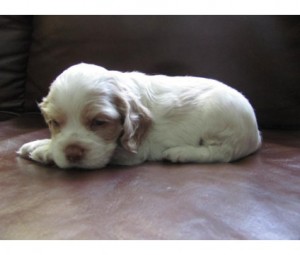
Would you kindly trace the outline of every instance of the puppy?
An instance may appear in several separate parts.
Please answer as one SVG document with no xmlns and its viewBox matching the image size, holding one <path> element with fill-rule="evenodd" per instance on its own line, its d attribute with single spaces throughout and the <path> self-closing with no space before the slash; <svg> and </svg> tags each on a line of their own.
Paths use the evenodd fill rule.
<svg viewBox="0 0 300 255">
<path fill-rule="evenodd" d="M 230 162 L 246 156 L 256 151 L 261 146 L 261 138 L 253 108 L 244 96 L 232 88 L 220 82 L 209 79 L 193 77 L 172 77 L 161 75 L 147 75 L 137 72 L 127 72 L 109 71 L 102 67 L 90 64 L 81 63 L 70 67 L 57 77 L 52 84 L 48 95 L 42 101 L 39 106 L 51 132 L 51 139 L 46 139 L 34 141 L 24 144 L 17 152 L 20 156 L 34 160 L 43 164 L 54 163 L 61 168 L 101 168 L 109 164 L 133 165 L 148 161 L 168 160 L 172 162 L 197 162 L 201 163 L 218 162 Z"/>
</svg>

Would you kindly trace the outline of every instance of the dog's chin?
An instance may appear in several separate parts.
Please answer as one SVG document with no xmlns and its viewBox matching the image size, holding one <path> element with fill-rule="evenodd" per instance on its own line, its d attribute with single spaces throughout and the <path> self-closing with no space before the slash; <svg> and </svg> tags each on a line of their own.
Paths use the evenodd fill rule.
<svg viewBox="0 0 300 255">
<path fill-rule="evenodd" d="M 83 169 L 90 170 L 104 168 L 109 162 L 108 160 L 107 162 L 95 163 L 92 164 L 87 162 L 71 163 L 69 163 L 55 162 L 58 167 L 64 169 Z"/>
<path fill-rule="evenodd" d="M 88 159 L 77 162 L 72 163 L 67 161 L 68 160 L 55 160 L 54 158 L 54 162 L 59 168 L 66 169 L 76 168 L 83 169 L 98 169 L 103 168 L 108 164 L 110 160 L 109 159 L 103 160 L 88 160 Z"/>
</svg>

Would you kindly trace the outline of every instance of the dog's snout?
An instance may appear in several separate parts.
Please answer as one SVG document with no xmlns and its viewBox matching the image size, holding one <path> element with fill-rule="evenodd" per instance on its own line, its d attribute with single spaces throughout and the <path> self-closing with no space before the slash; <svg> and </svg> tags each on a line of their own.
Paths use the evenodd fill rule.
<svg viewBox="0 0 300 255">
<path fill-rule="evenodd" d="M 85 149 L 79 145 L 71 144 L 72 145 L 68 145 L 65 149 L 65 153 L 66 157 L 69 162 L 74 163 L 81 161 L 83 158 L 85 153 Z"/>
</svg>

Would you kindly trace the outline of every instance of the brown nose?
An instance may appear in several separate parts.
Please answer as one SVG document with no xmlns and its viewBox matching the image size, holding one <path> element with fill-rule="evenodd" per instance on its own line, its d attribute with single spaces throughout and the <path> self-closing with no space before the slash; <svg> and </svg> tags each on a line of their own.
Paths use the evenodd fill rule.
<svg viewBox="0 0 300 255">
<path fill-rule="evenodd" d="M 68 145 L 65 149 L 65 153 L 66 157 L 69 162 L 74 163 L 81 161 L 83 159 L 85 152 L 84 148 L 78 145 L 70 144 L 72 145 Z"/>
</svg>

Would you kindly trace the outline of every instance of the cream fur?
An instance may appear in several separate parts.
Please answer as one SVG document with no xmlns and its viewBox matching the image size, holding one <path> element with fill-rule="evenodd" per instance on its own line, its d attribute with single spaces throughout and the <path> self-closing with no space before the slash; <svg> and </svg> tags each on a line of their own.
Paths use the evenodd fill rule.
<svg viewBox="0 0 300 255">
<path fill-rule="evenodd" d="M 53 161 L 60 167 L 100 168 L 110 163 L 115 164 L 129 165 L 138 164 L 148 160 L 155 161 L 164 159 L 174 162 L 230 162 L 248 155 L 256 151 L 261 146 L 261 139 L 253 109 L 247 99 L 234 89 L 220 82 L 209 79 L 193 77 L 172 77 L 161 75 L 147 75 L 137 72 L 127 72 L 109 71 L 99 66 L 83 63 L 71 67 L 58 76 L 51 86 L 48 96 L 44 98 L 40 106 L 52 133 L 51 139 L 47 139 L 30 142 L 24 145 L 19 149 L 18 154 L 45 164 Z"/>
</svg>

